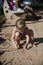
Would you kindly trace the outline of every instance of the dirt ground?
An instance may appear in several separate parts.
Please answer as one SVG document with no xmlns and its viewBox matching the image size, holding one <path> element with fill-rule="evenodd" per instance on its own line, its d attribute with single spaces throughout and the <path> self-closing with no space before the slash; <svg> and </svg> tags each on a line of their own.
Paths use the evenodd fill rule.
<svg viewBox="0 0 43 65">
<path fill-rule="evenodd" d="M 35 38 L 33 47 L 32 48 L 30 43 L 28 46 L 29 47 L 27 51 L 27 49 L 23 50 L 25 49 L 17 49 L 19 50 L 14 49 L 14 45 L 13 47 L 12 44 L 10 40 L 8 40 L 9 38 L 8 39 L 9 35 L 10 34 L 11 34 L 13 30 L 14 26 L 15 27 L 13 23 L 15 22 L 10 23 L 12 24 L 7 23 L 3 24 L 3 26 L 0 33 L 0 37 L 6 38 L 6 41 L 5 41 L 1 43 L 0 44 L 0 62 L 1 60 L 0 65 L 1 65 L 2 62 L 2 65 L 43 65 L 43 17 L 41 20 L 31 21 L 26 21 L 26 26 L 27 24 L 28 28 L 33 30 L 34 34 L 34 38 Z M 43 16 L 43 15 L 42 14 L 42 16 Z"/>
</svg>

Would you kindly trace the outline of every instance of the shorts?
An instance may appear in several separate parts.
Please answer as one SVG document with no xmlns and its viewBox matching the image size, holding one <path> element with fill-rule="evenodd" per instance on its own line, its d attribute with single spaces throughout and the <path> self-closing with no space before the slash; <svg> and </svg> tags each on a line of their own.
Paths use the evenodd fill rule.
<svg viewBox="0 0 43 65">
<path fill-rule="evenodd" d="M 15 12 L 17 9 L 17 7 L 15 5 L 13 9 Z"/>
</svg>

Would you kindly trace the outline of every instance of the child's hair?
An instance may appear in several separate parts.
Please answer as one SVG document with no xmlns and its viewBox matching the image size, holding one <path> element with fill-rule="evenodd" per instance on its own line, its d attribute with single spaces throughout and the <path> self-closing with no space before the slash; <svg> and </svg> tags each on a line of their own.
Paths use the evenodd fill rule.
<svg viewBox="0 0 43 65">
<path fill-rule="evenodd" d="M 16 21 L 16 27 L 19 28 L 23 28 L 25 25 L 25 21 L 22 19 L 20 19 Z"/>
</svg>

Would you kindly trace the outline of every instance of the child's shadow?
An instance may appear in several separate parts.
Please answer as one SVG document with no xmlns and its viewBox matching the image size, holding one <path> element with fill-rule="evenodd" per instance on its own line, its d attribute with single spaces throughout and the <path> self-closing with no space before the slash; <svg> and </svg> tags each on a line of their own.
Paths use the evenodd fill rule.
<svg viewBox="0 0 43 65">
<path fill-rule="evenodd" d="M 34 41 L 35 43 L 36 41 L 35 45 L 37 45 L 41 43 L 43 43 L 43 38 L 35 38 Z"/>
<path fill-rule="evenodd" d="M 33 45 L 37 46 L 38 45 L 42 43 L 43 43 L 43 38 L 35 38 L 34 41 Z M 27 48 L 28 51 L 30 49 L 34 46 L 29 46 L 31 47 Z"/>
</svg>

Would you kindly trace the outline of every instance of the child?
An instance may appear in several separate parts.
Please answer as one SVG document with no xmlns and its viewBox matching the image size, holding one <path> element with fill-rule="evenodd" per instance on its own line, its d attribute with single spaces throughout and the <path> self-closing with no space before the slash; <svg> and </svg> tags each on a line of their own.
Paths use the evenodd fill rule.
<svg viewBox="0 0 43 65">
<path fill-rule="evenodd" d="M 22 46 L 24 49 L 27 48 L 28 44 L 30 41 L 30 39 L 32 44 L 33 39 L 32 41 L 31 38 L 30 33 L 28 28 L 27 27 L 25 23 L 25 21 L 24 21 L 20 19 L 20 21 L 19 19 L 16 23 L 16 26 L 13 31 L 13 33 L 11 39 L 12 42 L 14 47 L 17 48 L 21 47 L 20 46 L 20 42 L 21 40 L 25 40 L 25 44 L 24 41 Z M 33 36 L 33 35 L 32 34 L 32 36 Z"/>
<path fill-rule="evenodd" d="M 13 10 L 14 6 L 13 7 L 13 2 L 11 0 L 9 3 L 11 10 Z"/>
<path fill-rule="evenodd" d="M 18 7 L 18 1 L 20 0 L 13 0 L 14 7 L 13 10 L 16 11 Z"/>
</svg>

